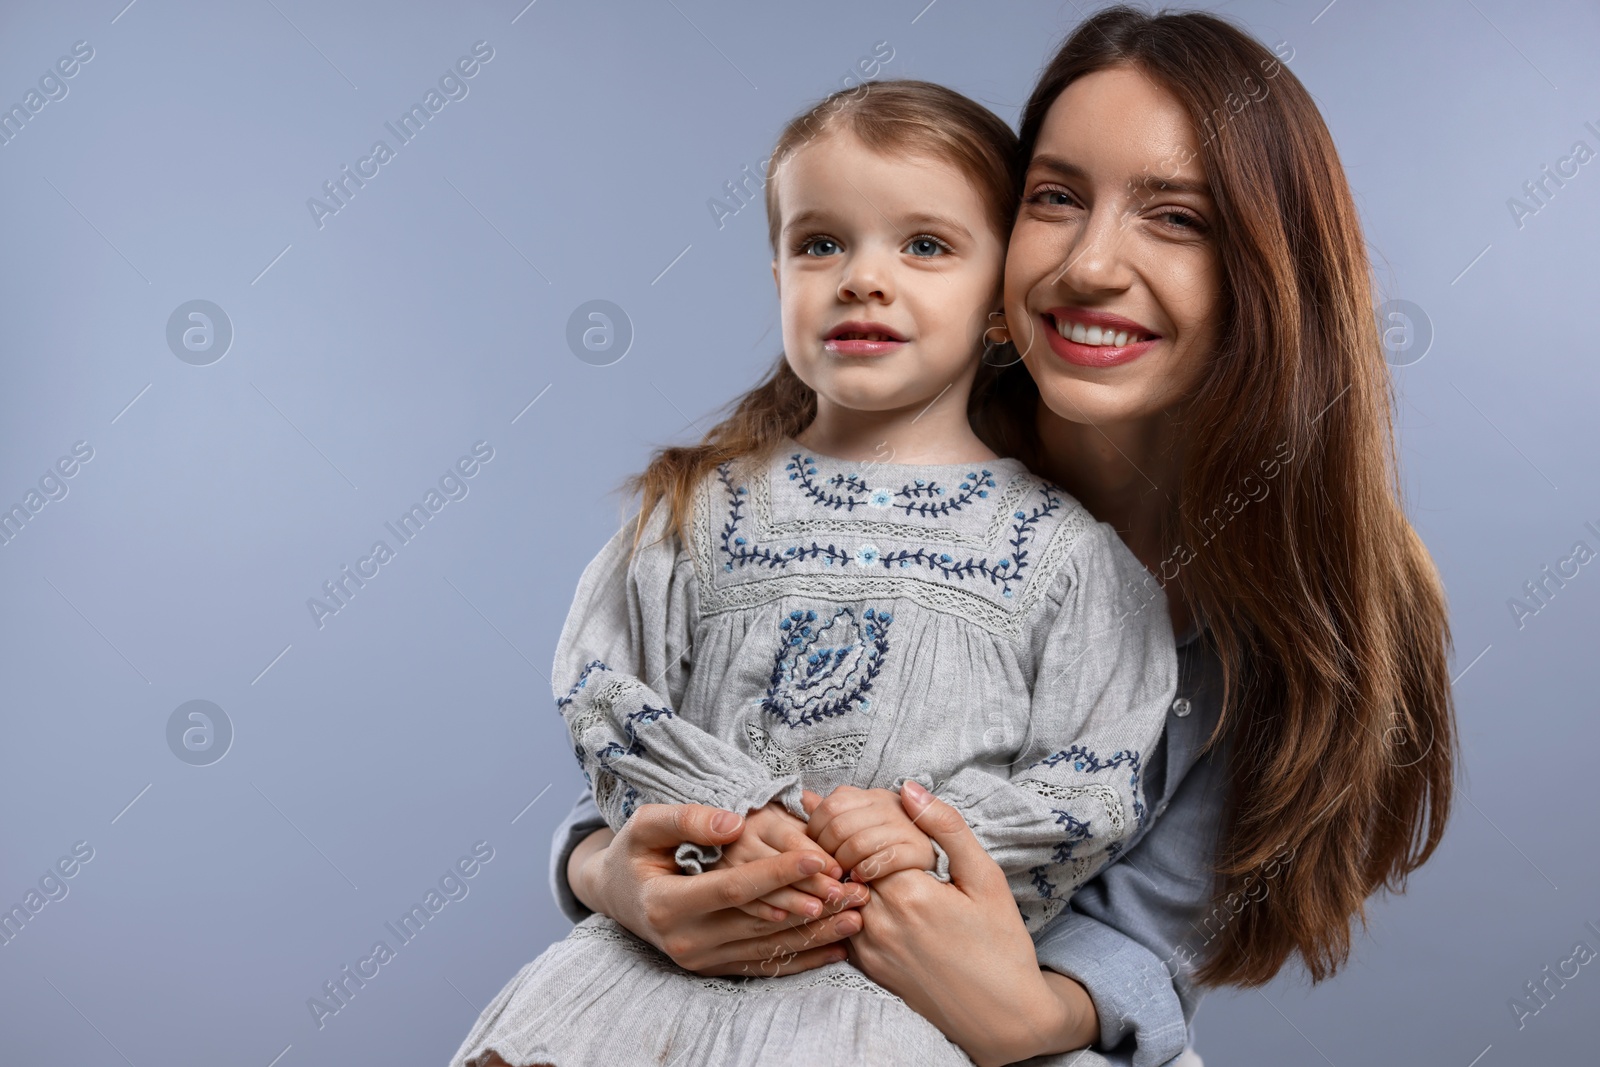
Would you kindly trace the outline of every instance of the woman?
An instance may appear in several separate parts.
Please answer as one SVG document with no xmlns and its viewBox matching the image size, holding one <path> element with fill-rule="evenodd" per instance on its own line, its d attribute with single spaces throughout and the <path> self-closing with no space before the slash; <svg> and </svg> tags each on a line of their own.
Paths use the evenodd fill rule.
<svg viewBox="0 0 1600 1067">
<path fill-rule="evenodd" d="M 615 839 L 580 805 L 558 836 L 552 876 L 568 913 L 601 910 L 700 974 L 785 973 L 817 965 L 826 945 L 848 936 L 860 966 L 984 1064 L 1096 1045 L 1115 1063 L 1163 1063 L 1182 1051 L 1200 985 L 1261 985 L 1294 957 L 1319 981 L 1348 960 L 1351 921 L 1377 889 L 1398 889 L 1441 840 L 1451 799 L 1455 738 L 1446 662 L 1449 636 L 1439 579 L 1398 504 L 1387 379 L 1373 315 L 1369 265 L 1353 202 L 1329 134 L 1304 87 L 1258 42 L 1209 14 L 1151 16 L 1114 7 L 1080 25 L 1047 67 L 1024 112 L 1021 137 L 1028 168 L 1006 268 L 1006 333 L 1022 358 L 998 373 L 973 416 L 995 450 L 1022 458 L 1112 524 L 1166 592 L 1180 646 L 1181 684 L 1146 790 L 1159 822 L 1031 945 L 999 874 L 949 807 L 924 794 L 906 800 L 953 860 L 949 886 L 907 871 L 876 882 L 868 902 L 781 933 L 741 940 L 742 904 L 801 878 L 797 855 L 684 879 L 671 857 L 679 841 L 722 844 L 738 836 L 739 820 L 706 808 L 643 808 Z M 1091 345 L 1102 326 L 1154 336 L 1108 359 Z"/>
</svg>

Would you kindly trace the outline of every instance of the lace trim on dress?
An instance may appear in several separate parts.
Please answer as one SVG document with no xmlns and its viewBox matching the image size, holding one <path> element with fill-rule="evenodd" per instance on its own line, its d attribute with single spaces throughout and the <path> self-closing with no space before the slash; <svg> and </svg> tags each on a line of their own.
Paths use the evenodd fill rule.
<svg viewBox="0 0 1600 1067">
<path fill-rule="evenodd" d="M 937 531 L 941 540 L 948 544 L 974 548 L 986 548 L 998 542 L 1006 522 L 1023 498 L 1040 483 L 1034 476 L 1025 471 L 1015 472 L 995 501 L 995 510 L 987 529 L 980 533 L 964 533 L 944 525 L 935 526 L 883 519 L 858 519 L 837 515 L 820 518 L 803 518 L 779 522 L 773 518 L 770 469 L 764 466 L 752 477 L 749 487 L 752 508 L 753 538 L 757 540 L 790 539 L 830 531 L 913 540 L 924 540 L 931 531 Z"/>
<path fill-rule="evenodd" d="M 803 744 L 790 749 L 781 745 L 765 730 L 752 723 L 745 723 L 745 729 L 754 755 L 765 764 L 775 776 L 794 774 L 803 771 L 854 767 L 858 761 L 869 736 L 864 732 L 821 739 Z"/>
</svg>

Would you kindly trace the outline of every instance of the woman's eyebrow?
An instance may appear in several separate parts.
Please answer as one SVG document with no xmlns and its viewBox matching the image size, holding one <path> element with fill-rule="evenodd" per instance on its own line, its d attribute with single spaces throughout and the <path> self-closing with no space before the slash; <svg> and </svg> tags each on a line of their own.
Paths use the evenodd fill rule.
<svg viewBox="0 0 1600 1067">
<path fill-rule="evenodd" d="M 1167 177 L 1147 173 L 1142 177 L 1130 179 L 1128 185 L 1161 192 L 1187 193 L 1208 197 L 1212 196 L 1209 183 L 1201 179 L 1179 177 L 1175 175 Z M 1036 154 L 1030 162 L 1030 169 L 1040 167 L 1067 178 L 1083 181 L 1089 180 L 1088 172 L 1082 167 L 1063 158 L 1047 154 Z"/>
</svg>

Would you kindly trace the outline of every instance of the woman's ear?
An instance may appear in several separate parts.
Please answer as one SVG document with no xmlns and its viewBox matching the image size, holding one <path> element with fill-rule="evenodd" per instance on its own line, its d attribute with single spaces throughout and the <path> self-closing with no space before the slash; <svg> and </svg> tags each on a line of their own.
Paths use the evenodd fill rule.
<svg viewBox="0 0 1600 1067">
<path fill-rule="evenodd" d="M 988 316 L 989 324 L 984 333 L 983 338 L 986 344 L 998 347 L 1007 343 L 1011 340 L 1006 321 L 1004 309 L 991 312 Z"/>
</svg>

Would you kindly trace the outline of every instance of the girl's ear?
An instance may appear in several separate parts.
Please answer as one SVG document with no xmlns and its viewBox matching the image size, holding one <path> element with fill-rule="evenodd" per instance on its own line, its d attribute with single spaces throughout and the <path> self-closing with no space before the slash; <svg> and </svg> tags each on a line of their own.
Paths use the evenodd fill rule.
<svg viewBox="0 0 1600 1067">
<path fill-rule="evenodd" d="M 775 286 L 781 294 L 781 286 L 779 280 L 779 276 L 778 261 L 776 257 L 772 260 L 772 270 Z"/>
</svg>

